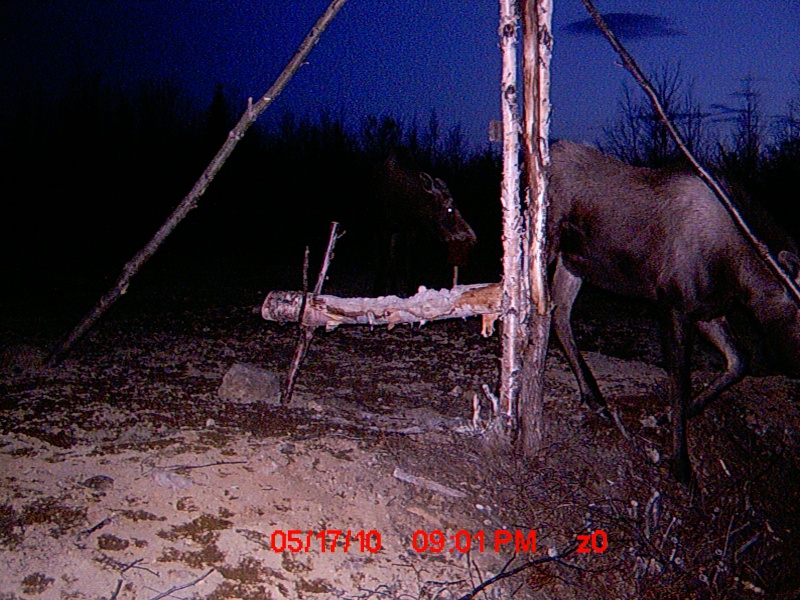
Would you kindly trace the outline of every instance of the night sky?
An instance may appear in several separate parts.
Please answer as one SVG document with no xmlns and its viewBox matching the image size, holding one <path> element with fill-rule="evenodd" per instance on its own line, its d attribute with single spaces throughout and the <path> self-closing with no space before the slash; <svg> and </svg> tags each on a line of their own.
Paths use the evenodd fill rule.
<svg viewBox="0 0 800 600">
<path fill-rule="evenodd" d="M 5 83 L 0 88 L 0 109 L 7 110 L 26 86 L 54 89 L 75 69 L 96 70 L 121 81 L 166 78 L 189 90 L 200 106 L 206 106 L 217 82 L 236 100 L 263 94 L 327 4 L 327 0 L 5 0 L 0 3 L 0 67 Z M 323 107 L 355 123 L 364 114 L 387 114 L 426 124 L 432 109 L 446 126 L 459 122 L 472 142 L 484 143 L 489 120 L 499 118 L 498 85 L 500 62 L 497 33 L 498 3 L 492 0 L 458 0 L 391 2 L 387 0 L 350 0 L 325 34 L 308 62 L 271 110 L 271 119 L 287 109 L 302 115 L 317 115 Z M 678 64 L 705 110 L 716 104 L 735 104 L 734 93 L 743 77 L 752 76 L 761 93 L 762 106 L 768 117 L 783 113 L 790 98 L 800 99 L 800 2 L 787 0 L 724 0 L 643 2 L 632 0 L 607 0 L 596 3 L 603 13 L 616 13 L 611 22 L 647 72 Z M 634 85 L 605 41 L 580 22 L 588 17 L 579 0 L 555 0 L 553 86 L 553 135 L 595 142 L 616 111 L 624 80 Z"/>
</svg>

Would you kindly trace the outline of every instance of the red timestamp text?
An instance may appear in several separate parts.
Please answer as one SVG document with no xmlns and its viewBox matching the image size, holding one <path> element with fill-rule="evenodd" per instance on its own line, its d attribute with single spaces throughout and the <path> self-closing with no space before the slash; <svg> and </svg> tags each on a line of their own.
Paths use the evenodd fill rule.
<svg viewBox="0 0 800 600">
<path fill-rule="evenodd" d="M 381 534 L 377 531 L 325 529 L 315 532 L 311 530 L 273 530 L 270 539 L 270 547 L 275 552 L 281 552 L 288 551 L 294 553 L 316 551 L 333 553 L 339 550 L 345 552 L 365 552 L 376 553 L 381 550 Z"/>
<path fill-rule="evenodd" d="M 472 532 L 465 530 L 460 530 L 449 536 L 439 529 L 428 532 L 421 530 L 415 531 L 411 540 L 413 550 L 420 553 L 426 552 L 437 553 L 464 553 L 472 551 L 482 552 L 487 551 L 499 552 L 503 550 L 512 550 L 516 553 L 533 553 L 537 551 L 536 540 L 537 530 L 502 530 L 488 532 L 482 531 Z M 603 553 L 608 547 L 607 534 L 602 530 L 597 530 L 590 534 L 577 536 L 578 546 L 577 553 Z"/>
</svg>

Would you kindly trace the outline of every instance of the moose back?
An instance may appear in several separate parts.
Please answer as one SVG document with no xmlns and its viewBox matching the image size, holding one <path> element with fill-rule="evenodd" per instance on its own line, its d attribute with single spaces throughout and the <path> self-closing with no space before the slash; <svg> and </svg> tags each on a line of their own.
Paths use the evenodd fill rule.
<svg viewBox="0 0 800 600">
<path fill-rule="evenodd" d="M 583 400 L 593 409 L 607 416 L 606 404 L 595 379 L 577 347 L 570 323 L 573 303 L 584 280 L 608 291 L 653 301 L 663 317 L 663 347 L 669 385 L 673 439 L 671 471 L 678 480 L 687 484 L 692 476 L 686 436 L 688 419 L 700 413 L 711 400 L 744 377 L 746 363 L 730 332 L 726 315 L 735 303 L 745 308 L 757 321 L 766 337 L 775 345 L 792 375 L 800 374 L 800 311 L 792 298 L 750 245 L 711 190 L 694 174 L 629 166 L 588 146 L 562 141 L 552 145 L 549 181 L 548 260 L 555 269 L 552 277 L 553 327 L 575 375 Z M 695 327 L 724 355 L 728 367 L 692 401 L 690 357 Z M 792 245 L 778 253 L 780 263 L 796 279 L 799 272 L 796 250 Z"/>
</svg>

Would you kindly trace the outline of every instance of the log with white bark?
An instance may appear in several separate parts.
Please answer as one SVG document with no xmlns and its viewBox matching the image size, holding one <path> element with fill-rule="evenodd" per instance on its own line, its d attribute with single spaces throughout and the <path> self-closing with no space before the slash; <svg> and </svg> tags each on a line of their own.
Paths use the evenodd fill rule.
<svg viewBox="0 0 800 600">
<path fill-rule="evenodd" d="M 487 284 L 459 285 L 451 289 L 431 290 L 423 288 L 412 297 L 383 296 L 375 298 L 345 298 L 329 295 L 307 295 L 302 324 L 311 327 L 325 326 L 328 331 L 342 325 L 387 325 L 391 327 L 404 323 L 423 323 L 435 320 L 482 316 L 482 335 L 488 337 L 494 332 L 494 323 L 501 314 L 501 283 Z M 268 294 L 262 306 L 262 317 L 266 320 L 281 322 L 297 322 L 300 318 L 303 296 L 303 292 L 287 291 L 273 291 Z"/>
</svg>

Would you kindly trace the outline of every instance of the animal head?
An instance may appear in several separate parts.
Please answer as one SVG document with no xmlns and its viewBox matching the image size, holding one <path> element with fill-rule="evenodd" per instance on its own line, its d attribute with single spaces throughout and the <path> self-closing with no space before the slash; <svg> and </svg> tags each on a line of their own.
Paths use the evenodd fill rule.
<svg viewBox="0 0 800 600">
<path fill-rule="evenodd" d="M 475 233 L 457 208 L 448 187 L 442 179 L 435 178 L 420 169 L 408 148 L 398 148 L 391 153 L 378 170 L 376 181 L 376 190 L 381 213 L 382 226 L 394 232 L 413 232 L 424 230 L 447 246 L 448 262 L 455 266 L 465 266 L 470 252 L 477 240 Z"/>
<path fill-rule="evenodd" d="M 419 177 L 422 187 L 428 198 L 425 204 L 425 210 L 435 233 L 448 246 L 448 260 L 451 265 L 464 266 L 467 262 L 468 254 L 477 242 L 477 238 L 473 230 L 456 207 L 449 189 L 442 179 L 431 177 L 428 173 L 420 172 Z"/>
</svg>

